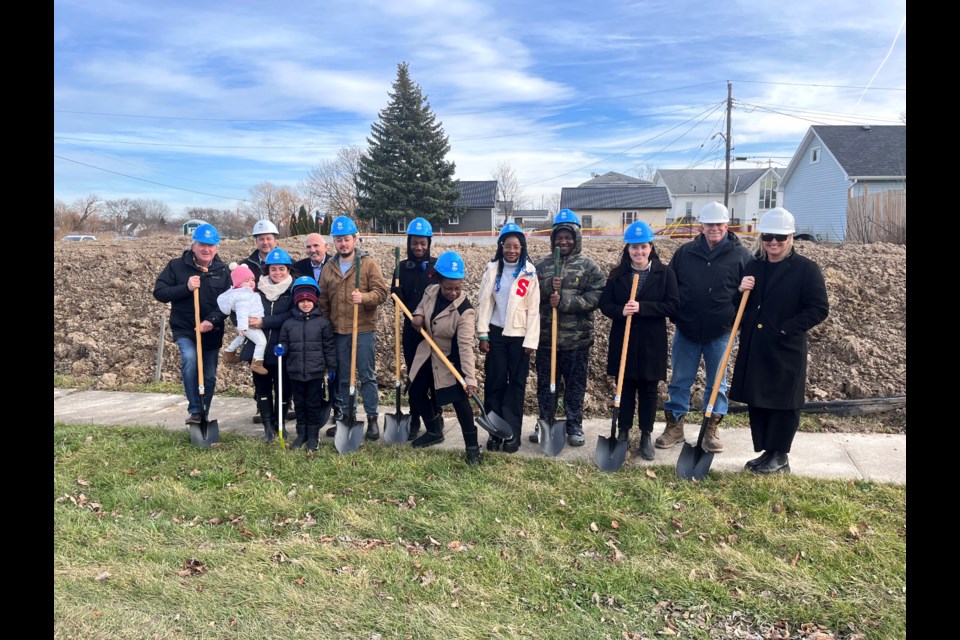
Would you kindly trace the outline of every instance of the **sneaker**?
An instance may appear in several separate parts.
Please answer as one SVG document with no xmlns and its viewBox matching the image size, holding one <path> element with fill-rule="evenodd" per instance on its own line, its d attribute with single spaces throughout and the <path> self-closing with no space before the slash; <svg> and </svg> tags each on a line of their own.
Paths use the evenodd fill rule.
<svg viewBox="0 0 960 640">
<path fill-rule="evenodd" d="M 187 419 L 186 418 L 185 424 L 189 425 L 194 424 L 201 424 L 202 420 L 201 414 L 197 413 L 191 413 Z"/>
<path fill-rule="evenodd" d="M 539 424 L 534 426 L 534 430 L 528 437 L 529 442 L 534 443 L 539 443 Z"/>
<path fill-rule="evenodd" d="M 585 441 L 584 435 L 582 431 L 567 434 L 567 441 L 570 446 L 575 447 L 584 446 Z"/>
</svg>

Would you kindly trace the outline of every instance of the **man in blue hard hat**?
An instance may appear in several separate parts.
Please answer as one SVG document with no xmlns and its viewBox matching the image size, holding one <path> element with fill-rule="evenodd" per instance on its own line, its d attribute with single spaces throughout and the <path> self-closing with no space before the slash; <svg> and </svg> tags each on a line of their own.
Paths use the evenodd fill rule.
<svg viewBox="0 0 960 640">
<path fill-rule="evenodd" d="M 225 315 L 221 311 L 217 302 L 218 296 L 232 287 L 228 266 L 218 257 L 219 233 L 215 227 L 205 223 L 194 230 L 190 247 L 180 256 L 169 261 L 156 280 L 153 295 L 157 301 L 171 304 L 169 320 L 174 340 L 181 354 L 181 374 L 188 405 L 187 425 L 201 423 L 202 418 L 209 410 L 215 389 L 219 351 L 222 346 Z M 197 345 L 194 297 L 194 290 L 199 290 L 199 305 L 201 345 Z M 199 391 L 198 347 L 203 359 L 204 385 L 203 407 Z"/>
</svg>

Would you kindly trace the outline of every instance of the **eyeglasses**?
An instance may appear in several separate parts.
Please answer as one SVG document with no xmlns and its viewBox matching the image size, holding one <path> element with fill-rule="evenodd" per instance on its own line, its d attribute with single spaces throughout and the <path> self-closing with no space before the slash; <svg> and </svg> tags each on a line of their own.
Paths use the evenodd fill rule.
<svg viewBox="0 0 960 640">
<path fill-rule="evenodd" d="M 763 242 L 770 242 L 774 240 L 781 243 L 786 241 L 791 234 L 776 234 L 764 233 L 760 235 Z"/>
</svg>

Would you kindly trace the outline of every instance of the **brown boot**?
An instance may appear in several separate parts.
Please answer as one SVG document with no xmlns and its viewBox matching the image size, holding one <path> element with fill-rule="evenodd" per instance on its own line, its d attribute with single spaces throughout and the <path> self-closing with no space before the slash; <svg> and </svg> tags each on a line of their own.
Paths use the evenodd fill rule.
<svg viewBox="0 0 960 640">
<path fill-rule="evenodd" d="M 719 453 L 724 451 L 724 446 L 719 437 L 718 429 L 724 415 L 712 415 L 708 421 L 706 431 L 702 443 L 703 450 L 712 453 Z"/>
<path fill-rule="evenodd" d="M 224 363 L 230 364 L 234 364 L 240 362 L 239 355 L 235 352 L 225 351 L 223 355 L 223 359 Z"/>
<path fill-rule="evenodd" d="M 656 439 L 655 444 L 656 448 L 667 449 L 685 441 L 683 430 L 684 426 L 673 413 L 665 410 L 666 427 L 660 436 Z"/>
<path fill-rule="evenodd" d="M 255 373 L 262 375 L 266 375 L 270 372 L 263 366 L 263 360 L 253 360 L 250 366 L 250 370 Z"/>
</svg>

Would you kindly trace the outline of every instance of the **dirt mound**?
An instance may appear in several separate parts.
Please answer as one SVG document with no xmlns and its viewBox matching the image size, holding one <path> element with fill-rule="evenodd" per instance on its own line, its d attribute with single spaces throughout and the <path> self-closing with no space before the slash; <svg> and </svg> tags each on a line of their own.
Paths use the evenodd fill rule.
<svg viewBox="0 0 960 640">
<path fill-rule="evenodd" d="M 96 389 L 115 389 L 152 382 L 156 373 L 161 326 L 165 326 L 161 379 L 179 382 L 179 358 L 168 327 L 163 322 L 169 307 L 154 300 L 152 292 L 156 277 L 169 260 L 181 254 L 188 244 L 184 238 L 167 237 L 125 241 L 103 241 L 55 245 L 54 373 L 95 380 Z M 819 401 L 893 396 L 906 394 L 906 247 L 886 244 L 862 245 L 833 245 L 797 242 L 798 251 L 816 261 L 823 270 L 831 307 L 829 318 L 811 332 L 806 400 Z M 596 342 L 592 351 L 585 412 L 606 415 L 616 382 L 604 374 L 610 322 L 597 311 Z M 388 303 L 382 307 L 378 323 L 378 380 L 382 393 L 393 390 L 393 307 Z M 493 256 L 493 247 L 462 244 L 442 247 L 460 252 L 467 264 L 467 294 L 475 300 L 484 263 Z M 587 238 L 583 249 L 607 272 L 616 264 L 622 244 L 614 240 Z M 252 394 L 251 374 L 243 366 L 221 364 L 218 371 L 218 390 L 232 388 Z M 387 278 L 393 276 L 393 244 L 367 239 L 362 246 L 377 258 Z M 225 262 L 243 259 L 253 250 L 252 241 L 224 241 L 219 252 Z M 657 249 L 665 263 L 683 240 L 659 239 Z M 534 368 L 531 364 L 526 406 L 527 413 L 536 413 Z M 303 256 L 302 243 L 296 238 L 279 242 L 296 260 Z M 530 252 L 535 258 L 548 251 L 547 240 L 530 239 Z M 693 396 L 694 405 L 699 406 L 704 380 L 701 370 Z M 478 360 L 481 385 L 483 380 L 482 359 Z M 666 385 L 661 383 L 661 394 L 665 397 Z"/>
</svg>

